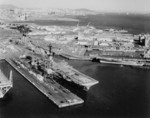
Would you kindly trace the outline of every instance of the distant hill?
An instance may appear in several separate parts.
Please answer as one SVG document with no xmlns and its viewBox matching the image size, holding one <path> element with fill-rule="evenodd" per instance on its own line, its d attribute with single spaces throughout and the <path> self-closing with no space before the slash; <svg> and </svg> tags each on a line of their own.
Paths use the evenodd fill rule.
<svg viewBox="0 0 150 118">
<path fill-rule="evenodd" d="M 0 9 L 12 9 L 19 8 L 15 6 L 10 4 L 2 4 L 4 5 L 0 5 Z"/>
<path fill-rule="evenodd" d="M 91 12 L 98 13 L 98 12 L 93 10 L 82 8 L 84 9 L 75 9 L 76 11 L 83 12 Z"/>
<path fill-rule="evenodd" d="M 44 8 L 46 9 L 40 8 L 36 9 L 32 8 L 23 8 L 9 4 L 2 4 L 4 5 L 0 5 L 0 19 L 5 20 L 26 20 L 24 19 L 28 17 L 29 20 L 29 18 L 38 19 L 40 18 L 41 20 L 43 16 L 45 18 L 52 16 L 51 17 L 55 16 L 53 14 L 57 15 L 58 16 L 62 16 L 67 14 L 68 15 L 72 15 L 76 16 L 76 15 L 80 16 L 91 15 L 95 15 L 99 13 L 97 12 L 92 10 L 86 9 L 64 9 L 58 8 L 54 9 L 50 9 Z M 52 15 L 49 13 L 53 13 Z M 27 9 L 27 14 L 26 12 Z"/>
</svg>

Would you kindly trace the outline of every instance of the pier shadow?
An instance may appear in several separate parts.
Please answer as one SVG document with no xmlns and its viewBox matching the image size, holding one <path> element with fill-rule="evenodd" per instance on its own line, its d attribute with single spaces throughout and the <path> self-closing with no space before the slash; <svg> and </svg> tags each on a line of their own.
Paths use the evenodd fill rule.
<svg viewBox="0 0 150 118">
<path fill-rule="evenodd" d="M 84 87 L 78 85 L 72 82 L 68 82 L 68 81 L 62 78 L 58 77 L 54 77 L 53 79 L 58 83 L 69 90 L 73 93 L 80 97 L 84 100 L 88 99 L 87 98 L 87 91 L 84 90 Z"/>
</svg>

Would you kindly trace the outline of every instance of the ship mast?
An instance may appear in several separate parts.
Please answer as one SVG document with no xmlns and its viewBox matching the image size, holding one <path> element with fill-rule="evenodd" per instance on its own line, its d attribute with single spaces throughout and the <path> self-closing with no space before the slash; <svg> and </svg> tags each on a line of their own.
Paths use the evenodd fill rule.
<svg viewBox="0 0 150 118">
<path fill-rule="evenodd" d="M 48 46 L 49 50 L 47 55 L 49 60 L 48 59 L 48 64 L 46 64 L 49 69 L 51 67 L 53 63 L 53 59 L 52 46 L 50 43 Z"/>
<path fill-rule="evenodd" d="M 53 56 L 52 49 L 52 45 L 50 43 L 48 47 L 49 47 L 49 52 L 48 56 L 50 61 L 53 61 Z"/>
</svg>

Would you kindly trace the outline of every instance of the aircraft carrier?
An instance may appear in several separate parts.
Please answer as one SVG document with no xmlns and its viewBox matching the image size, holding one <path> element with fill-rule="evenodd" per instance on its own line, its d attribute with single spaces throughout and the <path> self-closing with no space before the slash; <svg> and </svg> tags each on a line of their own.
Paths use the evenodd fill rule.
<svg viewBox="0 0 150 118">
<path fill-rule="evenodd" d="M 90 88 L 92 86 L 99 83 L 98 81 L 80 72 L 74 68 L 72 66 L 68 65 L 68 63 L 64 61 L 62 61 L 58 63 L 53 63 L 53 67 L 54 71 L 60 75 L 62 75 L 62 79 L 65 79 L 66 81 L 74 83 L 84 88 L 84 90 L 88 91 Z"/>
</svg>

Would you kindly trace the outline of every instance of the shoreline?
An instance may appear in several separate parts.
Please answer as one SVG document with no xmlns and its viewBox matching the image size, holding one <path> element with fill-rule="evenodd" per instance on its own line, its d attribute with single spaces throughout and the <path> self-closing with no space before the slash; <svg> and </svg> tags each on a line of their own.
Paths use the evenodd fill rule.
<svg viewBox="0 0 150 118">
<path fill-rule="evenodd" d="M 59 17 L 50 17 L 48 18 L 33 18 L 32 20 L 32 18 L 28 20 L 5 20 L 5 22 L 12 23 L 26 23 L 30 22 L 43 21 L 66 21 L 79 22 L 80 20 L 79 19 L 71 18 L 63 17 L 65 18 Z"/>
</svg>

